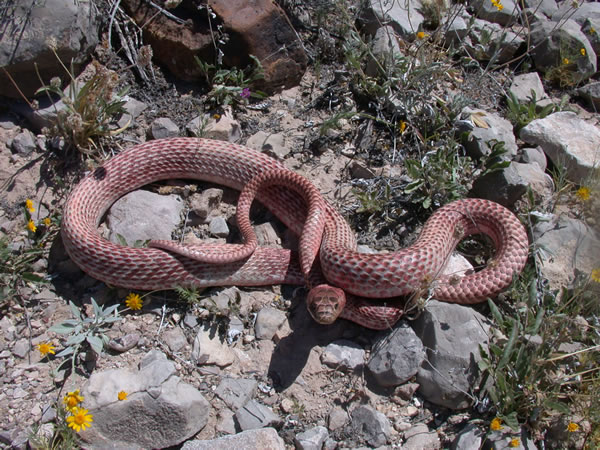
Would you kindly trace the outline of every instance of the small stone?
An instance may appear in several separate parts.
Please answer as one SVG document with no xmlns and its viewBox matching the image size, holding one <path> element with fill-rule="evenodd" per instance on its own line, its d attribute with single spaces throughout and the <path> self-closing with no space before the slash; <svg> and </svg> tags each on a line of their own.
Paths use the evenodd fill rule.
<svg viewBox="0 0 600 450">
<path fill-rule="evenodd" d="M 238 378 L 224 378 L 220 383 L 214 393 L 234 411 L 238 410 L 250 400 L 255 394 L 257 387 L 257 380 Z"/>
<path fill-rule="evenodd" d="M 15 136 L 12 141 L 11 147 L 14 152 L 24 156 L 28 155 L 35 151 L 37 146 L 35 141 L 34 136 L 29 130 L 25 130 L 16 136 Z"/>
<path fill-rule="evenodd" d="M 273 412 L 270 408 L 251 399 L 245 406 L 241 408 L 235 413 L 235 417 L 240 427 L 240 429 L 244 431 L 254 429 L 275 426 L 281 423 L 281 419 L 276 415 Z"/>
<path fill-rule="evenodd" d="M 224 190 L 216 188 L 210 188 L 198 193 L 193 194 L 190 198 L 190 208 L 202 221 L 206 220 L 213 210 L 217 208 L 221 202 Z"/>
<path fill-rule="evenodd" d="M 328 344 L 321 356 L 321 362 L 326 365 L 335 369 L 344 371 L 347 370 L 356 370 L 364 365 L 365 350 L 352 341 L 344 340 L 339 340 Z"/>
<path fill-rule="evenodd" d="M 176 327 L 166 331 L 163 335 L 163 339 L 169 348 L 172 352 L 178 352 L 185 347 L 188 343 L 187 339 L 182 329 L 178 327 Z"/>
<path fill-rule="evenodd" d="M 348 413 L 342 408 L 338 406 L 334 406 L 329 413 L 328 418 L 328 426 L 331 431 L 334 431 L 341 428 L 348 422 L 349 418 Z"/>
<path fill-rule="evenodd" d="M 27 339 L 19 339 L 15 344 L 12 350 L 12 353 L 16 356 L 20 358 L 25 358 L 27 355 L 29 351 L 29 343 Z"/>
<path fill-rule="evenodd" d="M 438 436 L 435 431 L 430 432 L 426 424 L 418 424 L 404 432 L 405 442 L 404 447 L 408 449 L 416 448 L 429 449 L 438 449 L 442 447 Z"/>
<path fill-rule="evenodd" d="M 160 139 L 164 138 L 175 137 L 179 135 L 179 128 L 171 119 L 167 118 L 156 118 L 152 123 L 150 129 L 150 134 L 153 139 Z"/>
<path fill-rule="evenodd" d="M 205 326 L 200 328 L 193 343 L 192 358 L 198 365 L 209 364 L 213 364 L 220 367 L 224 367 L 232 364 L 234 360 L 234 355 L 231 350 L 221 339 L 217 330 L 212 327 Z"/>
<path fill-rule="evenodd" d="M 140 339 L 141 335 L 138 333 L 129 333 L 124 336 L 119 338 L 111 339 L 108 344 L 109 348 L 117 352 L 122 353 L 127 351 L 135 347 L 138 343 Z"/>
<path fill-rule="evenodd" d="M 230 231 L 226 221 L 223 217 L 215 217 L 210 220 L 209 226 L 209 230 L 212 235 L 221 238 L 225 238 L 229 235 Z"/>
<path fill-rule="evenodd" d="M 352 419 L 351 425 L 354 432 L 365 440 L 369 445 L 378 447 L 386 444 L 391 436 L 392 428 L 390 423 L 386 416 L 370 407 L 365 405 L 361 405 L 354 410 L 351 415 Z"/>
<path fill-rule="evenodd" d="M 297 450 L 321 450 L 323 445 L 325 441 L 329 436 L 328 430 L 322 426 L 317 426 L 296 435 L 294 439 L 294 442 Z"/>
<path fill-rule="evenodd" d="M 286 314 L 282 311 L 278 309 L 270 307 L 263 307 L 257 315 L 255 326 L 255 334 L 258 339 L 264 339 L 268 340 L 272 339 L 276 332 L 283 324 L 287 318 Z"/>
<path fill-rule="evenodd" d="M 188 312 L 184 317 L 183 321 L 184 325 L 188 327 L 189 328 L 193 328 L 197 326 L 198 324 L 198 320 L 196 316 L 192 313 Z"/>
</svg>

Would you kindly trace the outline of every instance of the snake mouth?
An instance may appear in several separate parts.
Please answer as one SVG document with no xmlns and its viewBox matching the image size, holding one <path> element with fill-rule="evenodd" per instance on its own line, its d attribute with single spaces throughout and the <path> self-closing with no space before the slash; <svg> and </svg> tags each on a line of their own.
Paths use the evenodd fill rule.
<svg viewBox="0 0 600 450">
<path fill-rule="evenodd" d="M 340 311 L 336 308 L 329 305 L 313 305 L 308 309 L 311 315 L 315 321 L 321 324 L 326 325 L 332 324 L 339 317 Z"/>
<path fill-rule="evenodd" d="M 309 312 L 315 321 L 324 325 L 329 325 L 336 321 L 340 315 L 346 303 L 345 292 L 341 289 L 327 285 L 320 285 L 311 289 L 307 297 L 307 304 Z"/>
</svg>

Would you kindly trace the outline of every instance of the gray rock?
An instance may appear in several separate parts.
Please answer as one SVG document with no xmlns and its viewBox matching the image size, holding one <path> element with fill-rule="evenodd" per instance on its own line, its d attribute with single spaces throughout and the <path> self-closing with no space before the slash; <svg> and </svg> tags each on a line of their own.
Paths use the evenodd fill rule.
<svg viewBox="0 0 600 450">
<path fill-rule="evenodd" d="M 136 241 L 144 241 L 149 239 L 166 240 L 171 240 L 171 235 L 174 229 L 179 225 L 181 213 L 183 209 L 183 203 L 179 197 L 174 195 L 161 195 L 139 189 L 130 193 L 115 202 L 109 211 L 106 221 L 107 225 L 110 230 L 110 241 L 117 243 L 121 243 L 116 235 L 120 234 L 126 240 L 129 245 L 133 245 Z"/>
<path fill-rule="evenodd" d="M 234 418 L 234 414 L 231 410 L 227 409 L 222 409 L 224 410 L 219 411 L 217 425 L 216 423 L 215 430 L 220 433 L 232 435 L 236 433 L 236 427 Z"/>
<path fill-rule="evenodd" d="M 225 238 L 229 235 L 230 231 L 226 221 L 223 217 L 218 216 L 211 219 L 209 225 L 209 230 L 211 234 L 216 237 Z"/>
<path fill-rule="evenodd" d="M 389 440 L 392 432 L 392 428 L 389 421 L 385 415 L 366 405 L 361 405 L 354 409 L 351 414 L 352 419 L 351 426 L 353 432 L 367 442 L 370 446 L 378 447 L 386 444 Z"/>
<path fill-rule="evenodd" d="M 497 114 L 478 109 L 472 109 L 466 106 L 461 113 L 458 127 L 460 132 L 470 132 L 465 143 L 465 147 L 468 153 L 475 158 L 480 158 L 491 153 L 494 142 L 504 142 L 504 147 L 507 152 L 503 155 L 503 159 L 509 160 L 517 154 L 518 147 L 513 132 L 513 127 L 510 122 Z M 479 125 L 479 122 L 487 124 L 487 128 Z"/>
<path fill-rule="evenodd" d="M 37 148 L 34 135 L 28 130 L 24 130 L 13 138 L 11 145 L 12 150 L 16 153 L 21 155 L 26 156 L 34 152 Z"/>
<path fill-rule="evenodd" d="M 80 436 L 94 448 L 162 448 L 177 445 L 199 432 L 207 422 L 210 409 L 210 405 L 195 388 L 184 382 L 174 374 L 175 370 L 174 366 L 161 352 L 151 351 L 140 364 L 139 370 L 117 369 L 93 373 L 81 391 L 86 400 L 86 407 L 93 411 L 94 417 L 93 426 L 81 432 Z M 127 399 L 119 402 L 116 395 L 122 390 L 128 393 Z"/>
<path fill-rule="evenodd" d="M 395 386 L 406 382 L 416 374 L 425 357 L 425 352 L 421 341 L 412 329 L 407 324 L 403 323 L 394 329 L 391 334 L 381 339 L 375 346 L 367 366 L 379 384 L 383 386 Z"/>
<path fill-rule="evenodd" d="M 574 8 L 572 3 L 565 2 L 567 3 L 561 3 L 561 5 L 552 15 L 552 20 L 555 22 L 563 22 L 566 17 L 580 25 L 583 25 L 587 19 L 600 20 L 600 4 L 593 2 L 582 2 L 577 4 L 577 7 Z"/>
<path fill-rule="evenodd" d="M 402 38 L 413 38 L 416 33 L 420 30 L 424 20 L 424 16 L 419 12 L 423 9 L 421 2 L 417 0 L 397 1 L 390 2 L 386 0 L 369 0 L 366 5 L 364 14 L 362 18 L 365 28 L 369 33 L 374 35 L 381 24 L 389 24 Z"/>
<path fill-rule="evenodd" d="M 41 74 L 43 83 L 49 84 L 50 79 L 56 76 L 65 76 L 63 67 L 50 48 L 47 41 L 49 37 L 54 37 L 53 43 L 56 47 L 56 52 L 67 67 L 72 61 L 77 73 L 99 41 L 99 12 L 93 2 L 76 3 L 70 0 L 49 0 L 42 2 L 3 2 L 3 28 L 5 32 L 0 37 L 0 66 L 10 73 L 25 96 L 32 97 L 37 89 L 42 87 L 37 74 Z M 0 95 L 16 98 L 20 95 L 3 71 L 0 71 Z"/>
<path fill-rule="evenodd" d="M 198 324 L 198 319 L 193 313 L 189 312 L 184 316 L 183 322 L 186 327 L 194 329 Z"/>
<path fill-rule="evenodd" d="M 597 66 L 596 55 L 589 41 L 576 22 L 569 19 L 561 23 L 559 28 L 552 22 L 537 22 L 532 25 L 530 36 L 533 49 L 531 53 L 534 60 L 536 69 L 544 73 L 559 66 L 564 65 L 564 58 L 569 59 L 568 69 L 574 85 L 594 75 Z M 574 49 L 573 54 L 565 55 L 565 49 Z M 581 48 L 585 49 L 585 56 L 578 53 Z"/>
<path fill-rule="evenodd" d="M 262 428 L 264 429 L 249 430 L 230 436 L 226 436 L 210 440 L 192 440 L 187 442 L 182 446 L 182 450 L 229 450 L 233 449 L 240 450 L 285 450 L 286 446 L 282 438 L 278 436 L 277 431 L 272 428 Z"/>
<path fill-rule="evenodd" d="M 331 343 L 326 346 L 321 356 L 321 362 L 326 365 L 335 369 L 343 371 L 354 371 L 363 367 L 365 354 L 364 349 L 354 342 L 346 340 L 339 340 Z"/>
<path fill-rule="evenodd" d="M 405 441 L 403 447 L 407 449 L 430 449 L 432 450 L 441 448 L 441 443 L 437 432 L 429 430 L 426 424 L 417 424 L 404 432 Z"/>
<path fill-rule="evenodd" d="M 537 164 L 531 164 L 519 163 L 512 161 L 509 166 L 501 170 L 490 173 L 476 180 L 470 194 L 476 197 L 483 198 L 494 201 L 508 207 L 512 206 L 526 191 L 528 186 L 533 185 L 547 192 L 552 191 L 553 185 L 552 179 L 540 169 Z"/>
<path fill-rule="evenodd" d="M 463 39 L 462 43 L 467 51 L 477 59 L 481 61 L 492 61 L 496 63 L 502 63 L 511 60 L 515 55 L 517 51 L 524 41 L 522 37 L 507 29 L 497 24 L 479 19 L 475 19 L 469 29 L 469 35 Z"/>
<path fill-rule="evenodd" d="M 241 136 L 241 127 L 237 121 L 227 116 L 223 115 L 218 120 L 213 117 L 209 118 L 208 123 L 206 124 L 204 137 L 217 140 L 232 142 L 236 142 L 240 140 Z"/>
<path fill-rule="evenodd" d="M 286 313 L 276 308 L 268 307 L 263 307 L 257 315 L 255 326 L 255 336 L 259 339 L 264 339 L 269 340 L 273 338 L 280 327 L 283 325 L 287 318 Z"/>
<path fill-rule="evenodd" d="M 29 352 L 30 347 L 27 339 L 19 339 L 15 344 L 12 349 L 12 353 L 16 356 L 20 358 L 25 358 Z"/>
<path fill-rule="evenodd" d="M 138 343 L 141 337 L 140 333 L 129 333 L 124 336 L 110 340 L 108 344 L 109 348 L 120 353 L 125 352 L 135 347 Z"/>
<path fill-rule="evenodd" d="M 580 183 L 594 173 L 598 173 L 598 142 L 600 142 L 600 129 L 580 118 L 574 112 L 558 112 L 541 119 L 534 120 L 520 131 L 520 138 L 528 144 L 539 145 L 555 165 L 566 167 L 569 180 Z"/>
<path fill-rule="evenodd" d="M 201 193 L 194 193 L 190 198 L 190 208 L 202 221 L 206 220 L 213 210 L 218 207 L 221 202 L 224 190 L 216 188 L 204 189 Z"/>
<path fill-rule="evenodd" d="M 348 413 L 344 409 L 339 406 L 334 406 L 329 413 L 327 418 L 327 422 L 328 428 L 332 431 L 342 428 L 348 421 L 349 417 Z"/>
<path fill-rule="evenodd" d="M 474 424 L 469 424 L 464 427 L 456 437 L 452 444 L 451 450 L 464 450 L 479 449 L 485 437 L 486 432 L 479 427 L 478 425 Z"/>
<path fill-rule="evenodd" d="M 277 425 L 281 423 L 281 419 L 268 407 L 253 400 L 252 399 L 235 413 L 235 418 L 241 430 L 245 431 L 253 429 L 263 428 Z"/>
<path fill-rule="evenodd" d="M 254 226 L 254 230 L 257 237 L 258 244 L 262 246 L 269 246 L 271 247 L 281 245 L 281 240 L 278 235 L 272 223 L 270 222 L 266 222 Z"/>
<path fill-rule="evenodd" d="M 131 126 L 135 120 L 148 106 L 146 103 L 140 101 L 133 98 L 127 96 L 123 99 L 126 101 L 122 108 L 126 111 L 119 120 L 118 123 L 119 128 L 125 127 L 127 125 Z"/>
<path fill-rule="evenodd" d="M 508 26 L 514 23 L 520 15 L 520 9 L 514 1 L 510 0 L 502 0 L 501 5 L 502 3 L 503 8 L 498 9 L 493 3 L 488 0 L 470 0 L 469 4 L 474 10 L 476 15 L 481 19 L 504 26 Z"/>
<path fill-rule="evenodd" d="M 533 95 L 535 95 L 536 105 L 539 107 L 536 109 L 541 109 L 552 102 L 545 93 L 543 85 L 537 72 L 532 72 L 515 76 L 509 89 L 509 93 L 513 94 L 520 103 L 527 104 L 534 99 Z"/>
<path fill-rule="evenodd" d="M 600 235 L 583 222 L 576 219 L 561 216 L 549 222 L 540 222 L 533 228 L 533 239 L 542 251 L 540 255 L 541 261 L 540 268 L 542 275 L 549 281 L 551 288 L 556 289 L 568 285 L 572 282 L 577 272 L 588 274 L 595 268 L 600 267 Z M 594 288 L 594 283 L 590 283 L 590 288 Z"/>
<path fill-rule="evenodd" d="M 294 439 L 294 443 L 297 450 L 321 450 L 325 442 L 329 436 L 327 428 L 320 426 L 316 426 L 305 431 L 297 434 Z"/>
<path fill-rule="evenodd" d="M 419 392 L 430 402 L 452 409 L 459 409 L 468 407 L 473 400 L 467 394 L 477 382 L 477 378 L 479 374 L 477 363 L 480 359 L 479 345 L 487 346 L 489 324 L 487 325 L 485 317 L 468 307 L 455 304 L 444 303 L 432 300 L 427 305 L 425 310 L 414 323 L 415 332 L 421 339 L 427 350 L 427 358 L 417 375 L 417 381 L 420 385 Z"/>
<path fill-rule="evenodd" d="M 600 18 L 587 18 L 582 26 L 581 30 L 589 41 L 596 54 L 596 56 L 600 55 L 600 35 L 598 31 L 600 28 Z"/>
<path fill-rule="evenodd" d="M 149 132 L 150 136 L 154 139 L 159 139 L 173 137 L 177 137 L 180 131 L 178 126 L 169 118 L 156 118 L 152 123 L 150 127 Z"/>
<path fill-rule="evenodd" d="M 238 410 L 254 397 L 256 392 L 257 384 L 256 380 L 240 378 L 231 378 L 227 377 L 222 379 L 215 391 L 216 395 L 235 412 Z"/>
<path fill-rule="evenodd" d="M 369 57 L 366 68 L 366 73 L 370 76 L 377 77 L 382 70 L 385 73 L 390 73 L 389 70 L 394 67 L 398 60 L 404 56 L 400 47 L 398 37 L 392 26 L 388 25 L 384 25 L 377 30 L 371 44 L 373 57 Z"/>
<path fill-rule="evenodd" d="M 228 347 L 219 334 L 218 330 L 213 326 L 205 325 L 200 328 L 194 340 L 191 358 L 196 364 L 201 365 L 205 364 L 209 365 L 213 364 L 222 367 L 228 366 L 232 364 L 235 358 L 232 350 Z"/>
<path fill-rule="evenodd" d="M 174 327 L 164 332 L 162 336 L 166 344 L 172 352 L 178 352 L 184 348 L 188 343 L 186 335 L 180 327 Z"/>
<path fill-rule="evenodd" d="M 531 164 L 535 163 L 539 166 L 542 171 L 545 171 L 547 167 L 547 157 L 540 146 L 532 148 L 528 147 L 522 149 L 521 162 Z"/>
<path fill-rule="evenodd" d="M 558 11 L 558 6 L 555 0 L 523 0 L 524 6 L 533 10 L 538 11 L 542 13 L 549 18 Z"/>
<path fill-rule="evenodd" d="M 587 84 L 577 89 L 577 93 L 589 103 L 596 110 L 600 110 L 600 82 L 596 81 Z"/>
<path fill-rule="evenodd" d="M 261 152 L 263 152 L 276 159 L 283 160 L 290 152 L 290 147 L 285 147 L 285 138 L 283 134 L 279 133 L 267 133 L 263 131 L 259 131 L 247 139 L 246 145 Z"/>
</svg>

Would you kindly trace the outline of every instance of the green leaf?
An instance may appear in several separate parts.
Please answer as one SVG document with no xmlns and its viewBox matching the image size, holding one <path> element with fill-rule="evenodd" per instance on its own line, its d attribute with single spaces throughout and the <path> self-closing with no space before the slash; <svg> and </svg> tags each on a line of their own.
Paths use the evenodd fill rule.
<svg viewBox="0 0 600 450">
<path fill-rule="evenodd" d="M 520 425 L 518 420 L 517 413 L 518 412 L 514 411 L 509 414 L 500 417 L 503 419 L 504 423 L 514 431 L 519 431 L 520 429 Z"/>
<path fill-rule="evenodd" d="M 571 412 L 568 406 L 560 402 L 559 402 L 552 400 L 546 399 L 543 403 L 546 408 L 552 409 L 560 413 L 567 415 L 571 415 Z"/>
<path fill-rule="evenodd" d="M 102 316 L 102 308 L 98 305 L 93 297 L 91 297 L 91 301 L 93 308 L 95 317 L 97 317 L 97 318 Z"/>
<path fill-rule="evenodd" d="M 70 319 L 57 324 L 56 324 L 49 328 L 49 330 L 58 334 L 68 334 L 73 332 L 78 323 L 78 322 L 71 319 Z"/>
<path fill-rule="evenodd" d="M 98 355 L 102 354 L 103 347 L 103 343 L 101 339 L 96 336 L 88 336 L 86 340 L 90 345 L 93 351 Z"/>
<path fill-rule="evenodd" d="M 69 346 L 73 346 L 79 344 L 85 340 L 85 334 L 77 334 L 72 336 L 67 340 L 66 345 Z"/>
<path fill-rule="evenodd" d="M 42 277 L 33 273 L 29 272 L 25 272 L 21 274 L 22 279 L 33 282 L 45 282 L 46 280 Z"/>
<path fill-rule="evenodd" d="M 510 361 L 513 354 L 513 350 L 518 336 L 519 328 L 517 319 L 512 319 L 511 333 L 508 341 L 504 349 L 503 355 L 498 363 L 497 368 L 498 370 L 504 367 Z"/>
<path fill-rule="evenodd" d="M 110 306 L 103 311 L 103 315 L 106 317 L 107 316 L 109 316 L 115 312 L 120 305 L 119 304 L 115 304 Z"/>
<path fill-rule="evenodd" d="M 69 305 L 71 312 L 71 313 L 77 320 L 81 321 L 82 317 L 81 316 L 81 312 L 79 308 L 71 301 L 69 301 Z"/>
<path fill-rule="evenodd" d="M 74 353 L 74 348 L 72 347 L 67 347 L 57 354 L 56 353 L 56 357 L 64 357 L 70 355 Z"/>
<path fill-rule="evenodd" d="M 494 318 L 494 320 L 498 326 L 502 326 L 504 321 L 502 314 L 492 300 L 488 299 L 488 305 L 490 308 L 492 315 Z"/>
</svg>

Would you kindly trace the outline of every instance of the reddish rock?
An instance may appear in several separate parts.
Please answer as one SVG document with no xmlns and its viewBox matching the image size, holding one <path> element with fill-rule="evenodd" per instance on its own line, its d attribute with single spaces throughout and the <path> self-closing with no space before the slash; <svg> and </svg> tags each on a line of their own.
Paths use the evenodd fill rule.
<svg viewBox="0 0 600 450">
<path fill-rule="evenodd" d="M 180 21 L 171 18 L 141 0 L 124 0 L 124 4 L 135 21 L 143 27 L 145 41 L 152 46 L 155 61 L 165 66 L 177 77 L 188 81 L 201 80 L 203 75 L 195 61 L 194 56 L 213 64 L 217 56 L 213 39 L 217 37 L 217 29 L 221 24 L 228 38 L 227 42 L 219 47 L 223 52 L 223 62 L 226 66 L 242 68 L 251 63 L 250 55 L 256 56 L 263 65 L 265 79 L 258 81 L 255 87 L 271 93 L 281 88 L 288 88 L 298 84 L 307 66 L 307 58 L 300 41 L 282 9 L 273 0 L 209 0 L 208 4 L 217 17 L 208 20 L 207 10 L 203 8 L 199 9 L 192 0 L 183 0 L 180 5 L 168 13 L 181 19 Z"/>
</svg>

